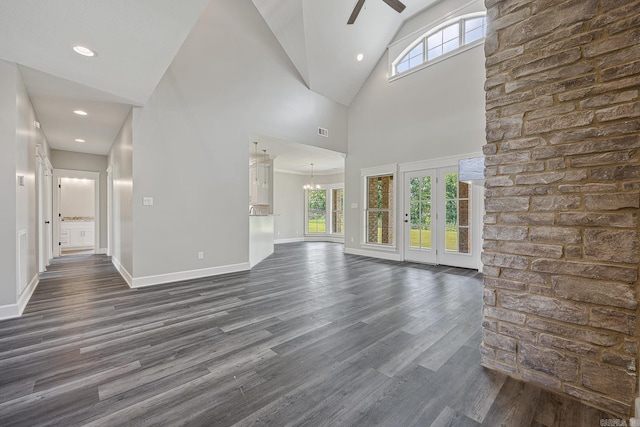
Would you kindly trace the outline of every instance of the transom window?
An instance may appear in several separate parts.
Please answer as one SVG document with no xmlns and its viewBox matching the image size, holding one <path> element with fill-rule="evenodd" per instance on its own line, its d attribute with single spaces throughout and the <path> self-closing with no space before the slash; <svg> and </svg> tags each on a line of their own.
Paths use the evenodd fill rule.
<svg viewBox="0 0 640 427">
<path fill-rule="evenodd" d="M 442 56 L 455 51 L 466 45 L 470 44 L 485 37 L 486 31 L 486 17 L 484 13 L 478 14 L 466 15 L 431 29 L 412 44 L 392 63 L 392 75 L 397 75 Z"/>
</svg>

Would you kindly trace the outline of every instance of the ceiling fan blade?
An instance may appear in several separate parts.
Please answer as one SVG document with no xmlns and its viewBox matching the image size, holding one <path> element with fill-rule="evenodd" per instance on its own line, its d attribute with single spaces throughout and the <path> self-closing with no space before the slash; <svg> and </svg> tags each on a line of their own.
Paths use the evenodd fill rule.
<svg viewBox="0 0 640 427">
<path fill-rule="evenodd" d="M 392 8 L 399 13 L 401 13 L 405 8 L 406 7 L 401 1 L 397 0 L 383 0 L 384 2 Z"/>
<path fill-rule="evenodd" d="M 350 17 L 347 23 L 348 24 L 350 25 L 354 23 L 364 4 L 365 0 L 358 0 Z"/>
</svg>

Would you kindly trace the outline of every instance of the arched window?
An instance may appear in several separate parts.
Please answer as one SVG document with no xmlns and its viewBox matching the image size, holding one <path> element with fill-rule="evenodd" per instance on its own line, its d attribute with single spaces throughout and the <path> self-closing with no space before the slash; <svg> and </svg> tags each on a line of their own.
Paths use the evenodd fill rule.
<svg viewBox="0 0 640 427">
<path fill-rule="evenodd" d="M 392 76 L 400 74 L 451 52 L 455 52 L 465 46 L 484 38 L 486 33 L 486 13 L 480 12 L 455 18 L 437 26 L 426 32 L 400 54 L 392 63 Z"/>
</svg>

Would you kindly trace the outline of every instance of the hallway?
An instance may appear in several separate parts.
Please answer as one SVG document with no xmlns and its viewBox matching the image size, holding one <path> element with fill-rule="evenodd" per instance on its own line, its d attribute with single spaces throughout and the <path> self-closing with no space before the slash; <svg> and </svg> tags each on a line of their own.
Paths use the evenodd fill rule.
<svg viewBox="0 0 640 427">
<path fill-rule="evenodd" d="M 140 289 L 129 289 L 105 255 L 77 255 L 56 259 L 43 277 L 22 318 L 0 322 L 0 425 L 217 425 L 344 425 L 427 426 L 431 425 L 596 426 L 607 414 L 480 367 L 481 274 L 468 270 L 399 263 L 342 254 L 342 245 L 326 243 L 296 243 L 276 246 L 276 253 L 250 271 Z"/>
</svg>

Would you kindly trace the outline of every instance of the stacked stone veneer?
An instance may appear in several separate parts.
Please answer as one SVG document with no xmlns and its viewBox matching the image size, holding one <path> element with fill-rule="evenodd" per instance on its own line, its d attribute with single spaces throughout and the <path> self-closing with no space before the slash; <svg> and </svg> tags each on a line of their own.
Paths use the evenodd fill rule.
<svg viewBox="0 0 640 427">
<path fill-rule="evenodd" d="M 615 414 L 631 415 L 637 391 L 637 292 L 639 251 L 638 220 L 640 181 L 640 0 L 486 0 L 489 24 L 486 42 L 486 129 L 485 162 L 486 188 L 483 262 L 484 268 L 482 365 L 566 394 Z"/>
</svg>

